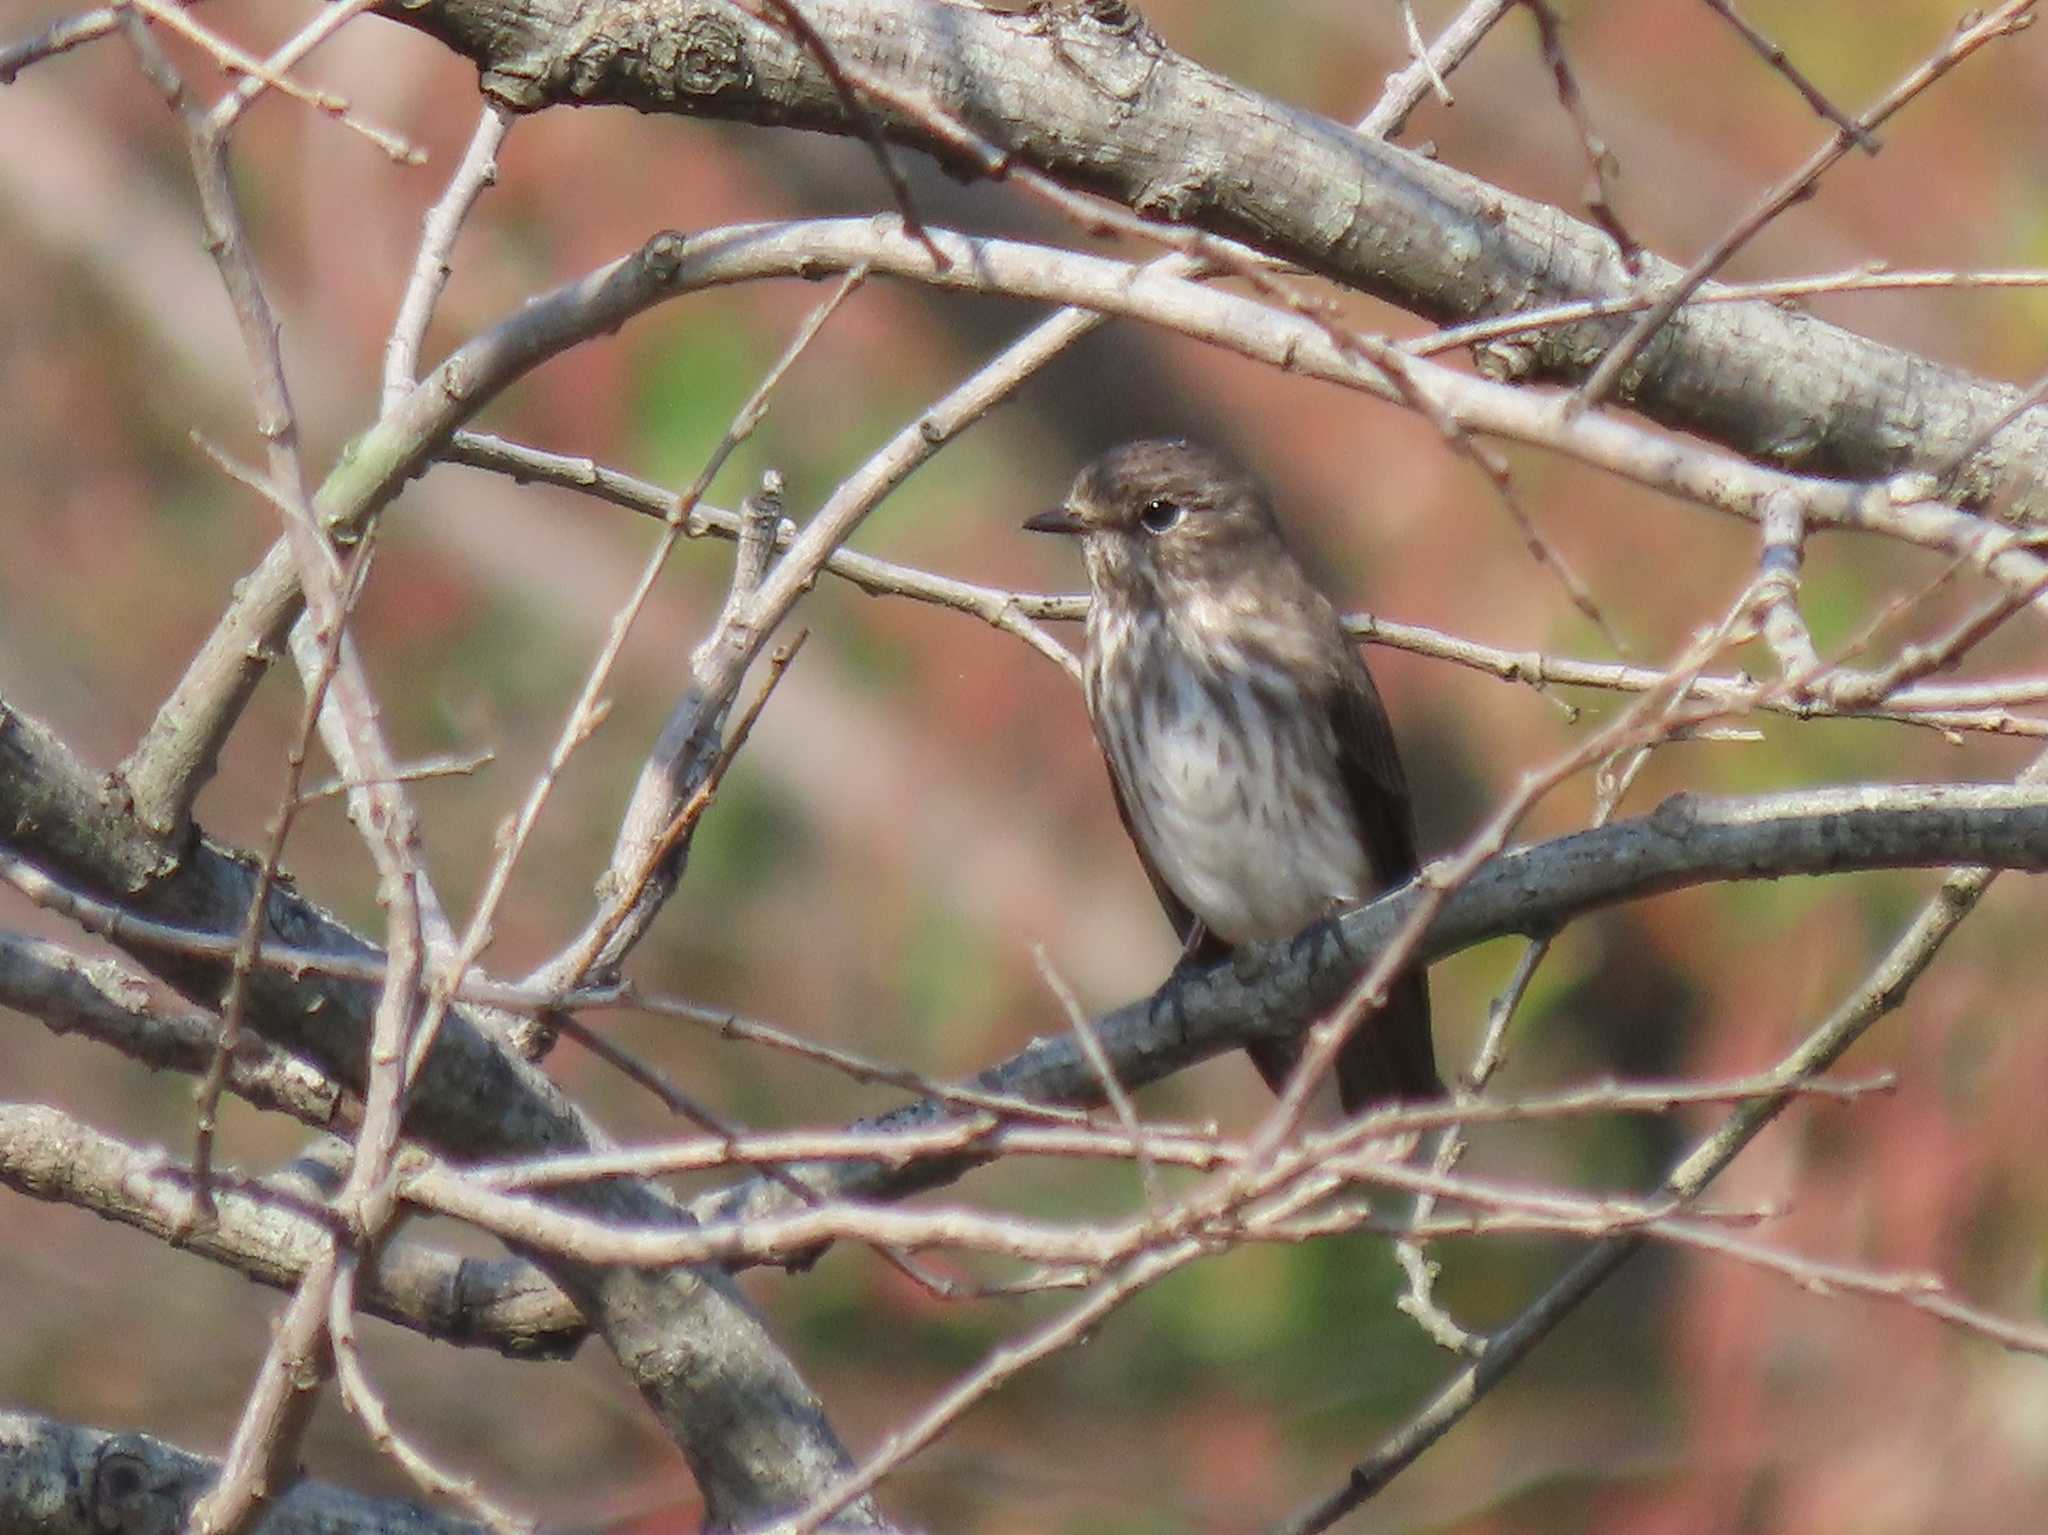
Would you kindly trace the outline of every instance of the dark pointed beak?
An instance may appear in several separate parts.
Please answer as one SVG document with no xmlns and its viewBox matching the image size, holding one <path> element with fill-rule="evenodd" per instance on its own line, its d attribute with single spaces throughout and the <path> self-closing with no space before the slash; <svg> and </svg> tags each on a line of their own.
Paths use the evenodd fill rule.
<svg viewBox="0 0 2048 1535">
<path fill-rule="evenodd" d="M 1078 517 L 1064 505 L 1035 515 L 1025 521 L 1022 526 L 1025 530 L 1064 535 L 1078 535 L 1084 531 L 1084 525 Z"/>
</svg>

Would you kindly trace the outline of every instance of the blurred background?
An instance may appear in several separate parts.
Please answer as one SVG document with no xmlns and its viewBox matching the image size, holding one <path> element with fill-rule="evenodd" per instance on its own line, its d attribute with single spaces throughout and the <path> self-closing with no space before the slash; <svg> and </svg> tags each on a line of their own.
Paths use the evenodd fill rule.
<svg viewBox="0 0 2048 1535">
<path fill-rule="evenodd" d="M 1065 1024 L 1031 962 L 1035 942 L 1097 1011 L 1151 990 L 1175 949 L 1115 817 L 1077 689 L 1046 660 L 970 618 L 824 584 L 800 610 L 811 636 L 698 837 L 686 884 L 632 964 L 636 979 L 941 1075 L 968 1073 Z M 272 511 L 213 470 L 192 436 L 255 457 L 243 360 L 198 228 L 182 142 L 121 45 L 108 41 L 37 67 L 0 96 L 0 694 L 107 768 L 126 752 L 276 525 Z M 2048 1368 L 1892 1306 L 1813 1295 L 1721 1259 L 1640 1258 L 1376 1504 L 1378 1527 L 1448 1530 L 2011 1530 L 2048 1514 Z M 1396 1275 L 1378 1243 L 1239 1253 L 1181 1274 L 983 1408 L 886 1489 L 910 1523 L 989 1532 L 1244 1530 L 1325 1491 L 1450 1368 L 1390 1303 Z M 1111 324 L 942 454 L 872 515 L 855 547 L 957 576 L 1039 590 L 1081 586 L 1072 551 L 1017 530 L 1100 448 L 1158 431 L 1212 439 L 1268 477 L 1298 542 L 1344 605 L 1502 645 L 1605 659 L 1607 645 L 1535 563 L 1479 475 L 1406 413 L 1126 324 Z M 1939 1272 L 1992 1311 L 2041 1315 L 2048 1052 L 2038 889 L 2010 875 L 1849 1066 L 1901 1072 L 1895 1096 L 1792 1112 L 1717 1188 L 1722 1201 L 1783 1203 L 1771 1239 L 1822 1258 Z M 434 878 L 459 916 L 656 534 L 650 521 L 564 493 L 438 467 L 392 508 L 358 627 L 399 754 L 495 752 L 482 774 L 418 788 Z M 1524 1008 L 1501 1091 L 1763 1069 L 1855 983 L 1937 880 L 1907 875 L 1728 887 L 1648 901 L 1563 934 Z M 358 22 L 304 72 L 431 153 L 413 170 L 303 107 L 267 99 L 241 130 L 235 159 L 317 471 L 373 417 L 382 346 L 419 231 L 477 116 L 474 70 L 404 27 Z M 518 123 L 461 246 L 428 359 L 544 288 L 630 250 L 656 229 L 876 210 L 887 198 L 864 148 L 844 141 L 609 111 L 556 111 Z M 220 1451 L 280 1299 L 84 1213 L 0 1195 L 0 1403 Z M 1925 97 L 1732 264 L 1737 280 L 1893 267 L 2048 268 L 2048 36 L 1992 46 Z M 1619 211 L 1650 249 L 1688 261 L 1823 138 L 1817 119 L 1703 4 L 1562 7 L 1587 110 L 1620 161 Z M 676 1529 L 696 1507 L 687 1475 L 599 1346 L 547 1373 L 364 1324 L 403 1428 L 543 1520 Z M 786 282 L 688 297 L 539 371 L 487 414 L 485 426 L 680 487 L 824 289 Z M 732 507 L 774 466 L 799 518 L 894 429 L 1036 318 L 1024 304 L 946 298 L 874 281 L 831 322 L 710 497 Z M 522 974 L 579 926 L 634 776 L 731 574 L 728 544 L 684 546 L 625 652 L 610 717 L 557 792 L 498 924 L 491 966 Z M 836 1250 L 811 1274 L 746 1280 L 856 1450 L 875 1444 L 993 1345 L 1058 1303 L 939 1304 L 864 1254 Z M 1755 557 L 1751 530 L 1532 451 L 1510 450 L 1517 488 L 1639 661 L 1669 658 L 1739 592 Z M 1451 847 L 1502 793 L 1615 709 L 1375 648 L 1431 851 Z M 1145 14 L 1176 49 L 1297 106 L 1355 121 L 1406 56 L 1393 5 L 1222 6 L 1155 0 Z M 1760 740 L 1661 751 L 1624 809 L 1682 787 L 1731 792 L 1888 778 L 2004 778 L 2028 760 L 2023 744 L 1871 724 L 1759 721 Z M 1586 165 L 1524 17 L 1510 17 L 1404 139 L 1513 191 L 1576 209 Z M 1814 307 L 1857 330 L 1988 376 L 2027 383 L 2048 367 L 2048 293 L 2012 289 L 1831 297 Z M 1840 104 L 1860 109 L 1932 51 L 1958 18 L 1953 3 L 1754 0 L 1743 8 Z M 190 1154 L 190 1087 L 0 1013 L 0 1084 L 127 1138 Z M 807 1067 L 641 1018 L 603 1026 L 726 1112 L 760 1127 L 832 1124 L 895 1101 Z M 1480 1138 L 1472 1171 L 1591 1188 L 1644 1188 L 1713 1113 L 1540 1126 Z M 302 701 L 281 675 L 267 682 L 199 810 L 214 836 L 259 844 Z M 1939 572 L 1931 556 L 1837 537 L 1809 550 L 1806 611 L 1824 648 Z M 1443 1299 L 1473 1328 L 1504 1321 L 1575 1253 L 1558 1240 L 1446 1245 Z M 309 894 L 374 927 L 371 867 L 332 801 L 302 821 L 287 862 Z M 998 1169 L 946 1194 L 1051 1216 L 1129 1207 L 1129 1174 Z M 1035 204 L 908 162 L 918 207 L 938 225 L 1071 242 Z M 1460 1069 L 1521 945 L 1502 941 L 1434 972 L 1440 1059 Z M 1152 1091 L 1148 1108 L 1246 1126 L 1265 1099 L 1236 1057 Z M 673 1129 L 645 1096 L 569 1045 L 550 1067 L 624 1139 Z M 365 1489 L 407 1490 L 331 1404 L 308 1446 L 312 1471 Z M 227 1156 L 260 1171 L 296 1154 L 301 1133 L 229 1106 Z M 215 0 L 204 20 L 252 47 L 282 38 L 309 10 Z M 1592 790 L 1580 780 L 1538 806 L 1525 838 L 1582 826 Z M 2015 627 L 1979 669 L 2041 668 L 2033 628 Z M 11 42 L 67 8 L 15 0 L 0 27 Z M 1356 324 L 1405 337 L 1420 321 L 1350 297 Z M 72 936 L 0 890 L 0 923 Z M 1917 610 L 1922 631 L 1975 595 L 1967 589 Z M 1456 5 L 1417 4 L 1429 36 Z"/>
</svg>

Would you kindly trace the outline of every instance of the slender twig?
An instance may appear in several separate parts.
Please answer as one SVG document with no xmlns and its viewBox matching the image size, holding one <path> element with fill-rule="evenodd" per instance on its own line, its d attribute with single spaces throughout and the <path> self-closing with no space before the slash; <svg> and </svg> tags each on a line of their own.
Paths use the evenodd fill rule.
<svg viewBox="0 0 2048 1535">
<path fill-rule="evenodd" d="M 1784 211 L 1811 195 L 1820 178 L 1867 134 L 1984 45 L 2022 30 L 2030 23 L 2034 0 L 2009 0 L 1994 11 L 1960 27 L 1933 56 L 1914 68 L 1904 79 L 1846 129 L 1839 129 L 1795 171 L 1776 186 L 1675 280 L 1607 352 L 1571 397 L 1573 410 L 1590 410 L 1605 400 L 1653 337 L 1706 280 Z"/>
<path fill-rule="evenodd" d="M 1505 1062 L 1507 1029 L 1554 942 L 1548 936 L 1532 939 L 1523 948 L 1507 986 L 1488 1006 L 1486 1028 L 1470 1065 L 1453 1086 L 1454 1101 L 1472 1111 L 1482 1107 L 1478 1095 Z M 1394 1304 L 1440 1346 L 1453 1353 L 1476 1355 L 1483 1349 L 1484 1338 L 1465 1329 L 1436 1301 L 1434 1287 L 1440 1268 L 1427 1254 L 1422 1244 L 1411 1235 L 1397 1239 L 1392 1250 L 1408 1284 Z M 1433 1174 L 1444 1177 L 1454 1171 L 1467 1147 L 1464 1129 L 1479 1120 L 1475 1117 L 1445 1127 L 1432 1148 L 1429 1165 Z M 1435 1195 L 1427 1193 L 1419 1195 L 1411 1217 L 1417 1225 L 1427 1220 L 1434 1209 Z"/>
<path fill-rule="evenodd" d="M 355 117 L 344 97 L 304 85 L 287 74 L 301 55 L 367 5 L 335 6 L 338 15 L 323 19 L 325 27 L 298 48 L 270 60 L 258 59 L 196 21 L 179 5 L 163 0 L 125 0 L 153 20 L 180 34 L 212 56 L 223 70 L 245 77 L 250 83 L 283 94 L 355 131 L 398 164 L 415 165 L 424 163 L 425 153 L 396 134 Z"/>
<path fill-rule="evenodd" d="M 759 1535 L 808 1535 L 881 1481 L 899 1465 L 929 1445 L 977 1403 L 991 1395 L 1008 1380 L 1034 1364 L 1084 1340 L 1099 1323 L 1133 1297 L 1205 1254 L 1209 1244 L 1193 1238 L 1149 1252 L 1103 1283 L 1082 1303 L 1022 1338 L 995 1348 L 977 1367 L 965 1373 L 910 1423 L 892 1433 L 853 1473 L 790 1518 L 766 1527 Z"/>
<path fill-rule="evenodd" d="M 825 1131 L 760 1132 L 675 1141 L 631 1149 L 552 1156 L 465 1168 L 463 1176 L 484 1188 L 511 1192 L 624 1176 L 656 1176 L 772 1163 L 843 1162 L 902 1167 L 921 1161 L 954 1159 L 964 1153 L 1088 1160 L 1137 1160 L 1207 1172 L 1247 1160 L 1248 1144 L 1208 1126 L 1191 1128 L 1157 1124 L 1003 1123 L 990 1113 L 913 1128 L 881 1126 Z M 1441 1129 L 1451 1124 L 1520 1124 L 1612 1114 L 1662 1114 L 1682 1107 L 1726 1103 L 1784 1092 L 1785 1085 L 1775 1073 L 1718 1080 L 1633 1083 L 1597 1082 L 1556 1094 L 1458 1104 L 1404 1104 L 1376 1112 L 1367 1128 L 1347 1130 L 1304 1149 L 1307 1156 L 1354 1151 L 1359 1138 L 1383 1139 Z M 1850 1102 L 1897 1087 L 1893 1073 L 1879 1073 L 1858 1079 L 1802 1081 L 1796 1091 L 1821 1101 Z"/>
<path fill-rule="evenodd" d="M 1785 51 L 1735 10 L 1732 0 L 1704 0 L 1708 7 L 1726 20 L 1770 67 L 1782 74 L 1815 112 L 1869 154 L 1875 155 L 1882 146 L 1876 137 L 1833 104 L 1818 87 L 1792 63 Z"/>
<path fill-rule="evenodd" d="M 1777 661 L 1781 676 L 1789 680 L 1818 677 L 1824 667 L 1799 606 L 1806 531 L 1801 504 L 1793 496 L 1768 499 L 1762 510 L 1760 549 L 1758 554 L 1759 630 Z"/>
<path fill-rule="evenodd" d="M 1588 183 L 1582 198 L 1595 223 L 1612 239 L 1625 269 L 1632 275 L 1641 271 L 1644 247 L 1628 232 L 1615 205 L 1614 186 L 1618 168 L 1613 153 L 1594 129 L 1563 46 L 1561 23 L 1548 0 L 1519 0 L 1535 21 L 1544 62 L 1552 74 L 1556 95 L 1578 137 L 1588 165 Z"/>
<path fill-rule="evenodd" d="M 1543 1338 L 1641 1248 L 1643 1238 L 1631 1235 L 1606 1239 L 1574 1263 L 1548 1290 L 1489 1340 L 1485 1354 L 1452 1377 L 1429 1402 L 1352 1469 L 1343 1487 L 1275 1530 L 1275 1535 L 1315 1535 L 1372 1497 L 1454 1425 Z M 1862 983 L 1780 1064 L 1779 1075 L 1788 1085 L 1828 1068 L 1876 1022 L 1897 1008 L 1953 932 L 1977 905 L 1996 872 L 1981 867 L 1954 870 Z M 1693 1201 L 1785 1107 L 1785 1100 L 1763 1099 L 1740 1106 L 1676 1166 L 1662 1187 L 1675 1199 Z M 2043 758 L 2021 776 L 2021 783 L 2036 781 L 2048 764 Z"/>
<path fill-rule="evenodd" d="M 1752 678 L 1706 674 L 1695 681 L 1693 694 L 1802 719 L 1845 713 L 1952 731 L 2026 735 L 2048 732 L 2048 723 L 2015 715 L 2009 706 L 2048 701 L 2048 679 L 2017 678 L 2002 682 L 1890 689 L 1853 710 L 1830 701 L 1837 685 L 1865 696 L 1868 690 L 1838 666 L 1797 699 L 1766 698 Z M 898 596 L 967 614 L 1027 643 L 1079 679 L 1074 654 L 1045 633 L 1041 621 L 1080 621 L 1086 615 L 1088 596 L 1013 590 L 954 578 L 842 548 L 834 551 L 823 569 L 872 595 Z M 1652 667 L 1554 656 L 1540 651 L 1500 647 L 1371 614 L 1355 612 L 1344 619 L 1350 633 L 1371 642 L 1457 664 L 1543 692 L 1558 687 L 1639 692 L 1658 684 L 1663 674 Z M 449 458 L 516 478 L 575 490 L 648 516 L 667 517 L 677 502 L 674 492 L 593 461 L 466 433 L 451 447 Z M 743 522 L 740 513 L 699 502 L 687 531 L 734 538 Z M 776 531 L 777 549 L 786 549 L 795 537 L 795 526 L 785 521 Z M 1576 707 L 1561 705 L 1575 719 Z"/>
<path fill-rule="evenodd" d="M 338 1276 L 330 1303 L 328 1326 L 341 1398 L 377 1450 L 396 1463 L 414 1483 L 438 1498 L 454 1501 L 497 1535 L 530 1535 L 534 1522 L 517 1518 L 491 1501 L 472 1480 L 447 1471 L 395 1429 L 383 1399 L 371 1380 L 355 1335 L 356 1265 L 351 1254 Z"/>
<path fill-rule="evenodd" d="M 1441 105 L 1448 106 L 1453 104 L 1452 94 L 1431 56 L 1430 50 L 1422 38 L 1411 0 L 1401 0 L 1401 14 L 1404 32 L 1412 63 L 1420 68 L 1426 79 L 1429 87 Z"/>
<path fill-rule="evenodd" d="M 2019 677 L 1998 681 L 1943 685 L 1920 683 L 1886 669 L 1864 672 L 1836 664 L 1802 679 L 1794 697 L 1745 675 L 1705 673 L 1691 680 L 1687 697 L 1721 704 L 1731 713 L 1755 710 L 1799 718 L 1842 717 L 1877 719 L 1949 730 L 1980 730 L 1998 734 L 2033 735 L 2048 729 L 2048 721 L 2012 714 L 2011 707 L 2048 701 L 2048 677 Z M 1365 641 L 1458 664 L 1541 692 L 1558 686 L 1640 694 L 1662 685 L 1667 674 L 1653 667 L 1549 656 L 1541 652 L 1489 646 L 1430 628 L 1360 613 L 1345 617 L 1346 630 Z M 2010 594 L 2024 605 L 2025 591 Z"/>
<path fill-rule="evenodd" d="M 634 586 L 614 616 L 604 642 L 586 674 L 582 688 L 566 715 L 547 762 L 536 776 L 506 834 L 478 901 L 478 917 L 485 923 L 505 894 L 514 866 L 570 758 L 602 720 L 602 696 L 633 627 L 675 549 L 687 517 L 731 455 L 755 431 L 777 386 L 813 343 L 825 324 L 862 282 L 857 270 L 846 275 L 798 328 L 788 345 L 739 408 L 687 491 L 680 498 L 654 548 L 650 550 Z M 591 958 L 551 968 L 549 983 L 566 990 L 585 981 Z M 716 719 L 707 723 L 715 744 Z"/>
<path fill-rule="evenodd" d="M 220 1026 L 212 1062 L 195 1090 L 193 1173 L 196 1218 L 211 1219 L 210 1172 L 217 1113 L 230 1062 L 239 1047 L 256 952 L 267 924 L 270 898 L 280 876 L 285 846 L 307 799 L 302 787 L 311 745 L 341 662 L 345 630 L 338 626 L 322 634 L 314 646 L 315 657 L 307 677 L 299 724 L 287 749 L 284 776 L 278 804 L 267 827 L 266 840 L 219 1008 Z M 233 463 L 224 454 L 212 453 L 215 463 L 265 497 L 286 518 L 295 512 L 262 477 Z M 342 576 L 344 616 L 353 611 L 370 545 L 367 541 L 357 545 Z"/>
<path fill-rule="evenodd" d="M 1784 303 L 1809 297 L 1870 292 L 1909 292 L 1944 289 L 2033 289 L 2048 287 L 2048 271 L 2033 268 L 1998 271 L 1889 271 L 1882 262 L 1829 274 L 1740 284 L 1708 283 L 1690 297 L 1693 306 L 1756 302 Z M 1574 325 L 1586 320 L 1643 312 L 1659 301 L 1656 292 L 1550 305 L 1452 326 L 1399 343 L 1411 355 L 1429 356 L 1522 334 Z"/>
<path fill-rule="evenodd" d="M 840 99 L 881 172 L 908 235 L 924 244 L 935 260 L 943 263 L 946 257 L 931 240 L 917 211 L 907 182 L 875 117 L 862 102 L 859 89 L 824 37 L 802 13 L 793 0 L 753 0 L 773 12 L 781 24 L 816 61 Z"/>
<path fill-rule="evenodd" d="M 496 183 L 498 154 L 514 118 L 499 104 L 486 102 L 463 157 L 444 191 L 423 218 L 421 241 L 409 279 L 385 345 L 382 396 L 386 410 L 415 385 L 421 348 L 436 306 L 452 273 L 452 253 L 463 226 L 485 190 Z"/>
<path fill-rule="evenodd" d="M 0 50 L 0 86 L 11 84 L 22 71 L 40 62 L 111 34 L 120 27 L 120 8 L 111 6 L 87 11 L 52 23 L 42 31 Z"/>
<path fill-rule="evenodd" d="M 1091 1020 L 1076 995 L 1051 962 L 1043 944 L 1033 944 L 1033 957 L 1041 976 L 1067 1016 L 1082 1051 L 1101 1082 L 1103 1092 L 1133 1148 L 1147 1209 L 1156 1217 L 1162 1207 L 1162 1193 L 1157 1166 L 1148 1149 L 1136 1110 L 1093 1028 Z"/>
<path fill-rule="evenodd" d="M 1355 126 L 1359 133 L 1386 139 L 1399 138 L 1414 107 L 1464 61 L 1496 23 L 1521 0 L 1471 0 L 1427 51 L 1387 80 L 1384 91 L 1373 107 Z M 1439 98 L 1449 104 L 1447 89 Z"/>
<path fill-rule="evenodd" d="M 267 443 L 267 490 L 283 512 L 284 535 L 317 633 L 306 677 L 309 692 L 326 692 L 319 711 L 371 776 L 387 780 L 361 792 L 376 810 L 361 821 L 362 837 L 379 874 L 386 921 L 387 970 L 373 1022 L 363 1115 L 349 1175 L 334 1205 L 356 1241 L 373 1242 L 396 1208 L 387 1175 L 398 1136 L 404 1097 L 403 1059 L 416 1025 L 430 1035 L 433 1021 L 420 1011 L 421 942 L 416 823 L 379 725 L 367 680 L 346 632 L 350 582 L 312 511 L 275 321 L 234 199 L 227 148 L 241 109 L 261 93 L 264 82 L 248 78 L 204 113 L 192 103 L 186 85 L 136 12 L 123 23 L 139 65 L 185 128 L 208 243 L 235 316 L 251 371 L 258 426 Z M 192 1511 L 191 1524 L 202 1535 L 238 1529 L 283 1485 L 330 1361 L 326 1316 L 342 1253 L 336 1242 L 313 1261 L 281 1320 L 240 1417 L 219 1481 Z M 360 11 L 362 0 L 347 0 L 318 14 L 270 57 L 270 72 L 281 75 Z"/>
<path fill-rule="evenodd" d="M 1032 616 L 1073 617 L 1085 612 L 1085 598 L 1041 597 L 940 575 L 842 547 L 833 551 L 823 569 L 869 595 L 898 595 L 968 614 L 1025 643 L 1079 680 L 1079 663 L 1070 651 L 1048 635 Z M 677 506 L 677 495 L 663 487 L 581 457 L 557 454 L 479 434 L 460 433 L 449 448 L 447 460 L 503 474 L 518 482 L 543 483 L 577 491 L 650 517 L 667 518 Z M 742 513 L 700 502 L 686 522 L 685 536 L 736 538 L 745 522 Z M 775 550 L 785 551 L 796 538 L 796 525 L 784 518 L 773 531 Z"/>
<path fill-rule="evenodd" d="M 461 755 L 451 754 L 422 759 L 401 767 L 387 782 L 408 783 L 428 782 L 446 778 L 472 776 L 496 760 L 495 752 L 485 750 Z M 336 777 L 302 789 L 300 798 L 302 804 L 345 795 L 367 786 L 367 781 Z"/>
</svg>

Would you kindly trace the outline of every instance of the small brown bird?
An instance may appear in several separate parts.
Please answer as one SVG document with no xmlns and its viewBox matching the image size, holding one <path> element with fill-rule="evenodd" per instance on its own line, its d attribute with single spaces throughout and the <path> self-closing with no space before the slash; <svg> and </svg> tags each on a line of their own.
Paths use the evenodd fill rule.
<svg viewBox="0 0 2048 1535">
<path fill-rule="evenodd" d="M 1079 537 L 1093 593 L 1086 627 L 1085 696 L 1123 823 L 1190 960 L 1211 962 L 1239 943 L 1285 939 L 1341 907 L 1359 904 L 1412 876 L 1417 866 L 1411 804 L 1388 718 L 1367 670 L 1332 607 L 1288 550 L 1266 492 L 1249 474 L 1211 449 L 1180 440 L 1151 440 L 1115 448 L 1080 472 L 1061 507 L 1028 519 L 1026 529 Z M 1337 1063 L 1338 1097 L 1347 1114 L 1386 1100 L 1438 1096 L 1426 977 L 1419 969 L 1396 980 L 1384 1009 L 1353 1032 Z M 1249 1047 L 1253 1062 L 1276 1092 L 1299 1057 L 1300 1045 L 1288 1040 Z"/>
</svg>

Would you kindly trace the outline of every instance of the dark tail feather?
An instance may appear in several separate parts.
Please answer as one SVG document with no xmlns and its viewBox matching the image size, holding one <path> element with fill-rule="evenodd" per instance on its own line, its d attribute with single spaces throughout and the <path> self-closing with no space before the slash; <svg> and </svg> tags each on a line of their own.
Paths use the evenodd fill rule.
<svg viewBox="0 0 2048 1535">
<path fill-rule="evenodd" d="M 1389 1102 L 1436 1098 L 1445 1094 L 1435 1066 L 1426 974 L 1414 971 L 1397 980 L 1381 1013 L 1362 1022 L 1346 1043 L 1335 1065 L 1339 1097 L 1345 1113 L 1351 1115 Z M 1247 1053 L 1270 1089 L 1279 1093 L 1299 1058 L 1302 1048 L 1297 1040 L 1270 1040 L 1246 1046 Z"/>
</svg>

